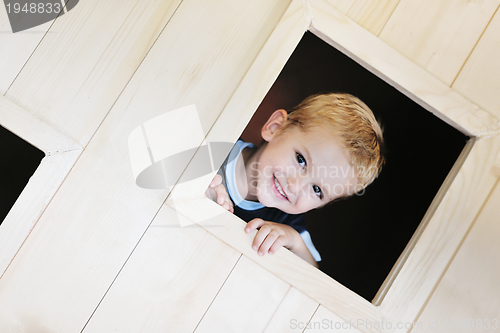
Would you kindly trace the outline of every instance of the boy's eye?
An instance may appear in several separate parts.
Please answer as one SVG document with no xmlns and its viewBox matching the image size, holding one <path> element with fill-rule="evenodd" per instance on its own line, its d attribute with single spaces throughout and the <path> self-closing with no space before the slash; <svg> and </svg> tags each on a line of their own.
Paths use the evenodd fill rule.
<svg viewBox="0 0 500 333">
<path fill-rule="evenodd" d="M 319 198 L 322 199 L 323 197 L 322 191 L 321 190 L 319 186 L 315 185 L 312 186 L 314 191 Z"/>
<path fill-rule="evenodd" d="M 301 154 L 297 152 L 296 155 L 297 161 L 301 167 L 305 167 L 306 166 L 306 162 L 305 158 Z"/>
</svg>

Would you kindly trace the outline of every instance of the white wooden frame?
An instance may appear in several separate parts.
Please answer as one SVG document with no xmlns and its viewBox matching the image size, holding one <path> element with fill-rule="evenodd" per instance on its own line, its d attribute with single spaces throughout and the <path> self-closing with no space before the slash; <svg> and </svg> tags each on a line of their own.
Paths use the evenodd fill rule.
<svg viewBox="0 0 500 333">
<path fill-rule="evenodd" d="M 0 277 L 2 276 L 56 192 L 82 152 L 82 147 L 30 113 L 12 102 L 4 96 L 0 96 L 0 125 L 4 127 L 18 136 L 44 152 L 46 155 L 0 226 Z"/>
<path fill-rule="evenodd" d="M 318 302 L 346 321 L 368 320 L 372 322 L 390 322 L 392 327 L 358 329 L 367 332 L 408 332 L 404 324 L 417 321 L 420 313 L 449 264 L 472 223 L 483 201 L 494 184 L 489 176 L 500 146 L 498 120 L 469 101 L 345 16 L 324 0 L 299 1 L 294 0 L 284 15 L 240 85 L 206 137 L 209 142 L 228 141 L 235 142 L 273 83 L 303 35 L 308 30 L 337 48 L 398 89 L 420 105 L 471 138 L 437 195 L 418 229 L 381 289 L 374 305 L 367 301 L 286 250 L 281 250 L 273 256 L 259 257 L 251 247 L 253 236 L 243 233 L 245 223 L 206 198 L 204 193 L 209 181 L 209 177 L 200 182 L 193 182 L 186 191 L 186 184 L 175 186 L 166 202 L 179 213 L 202 226 L 225 242 Z M 216 216 L 205 220 L 199 215 Z M 404 323 L 401 328 L 396 323 Z"/>
</svg>

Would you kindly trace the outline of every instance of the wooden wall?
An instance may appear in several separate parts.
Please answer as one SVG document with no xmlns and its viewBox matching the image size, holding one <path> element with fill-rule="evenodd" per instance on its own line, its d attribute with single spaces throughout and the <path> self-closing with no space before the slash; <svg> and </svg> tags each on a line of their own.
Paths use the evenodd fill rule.
<svg viewBox="0 0 500 333">
<path fill-rule="evenodd" d="M 263 332 L 301 331 L 290 327 L 291 319 L 302 321 L 338 318 L 330 311 L 200 227 L 178 228 L 174 211 L 163 203 L 169 192 L 165 190 L 145 190 L 135 186 L 128 161 L 127 136 L 136 126 L 166 111 L 196 103 L 205 131 L 209 129 L 236 89 L 269 36 L 289 5 L 290 0 L 240 1 L 165 0 L 161 1 L 115 0 L 82 0 L 70 13 L 25 33 L 11 34 L 4 9 L 0 8 L 0 91 L 6 98 L 84 148 L 21 248 L 0 279 L 0 331 L 5 332 L 157 332 Z M 499 0 L 458 1 L 454 0 L 327 0 L 336 8 L 433 75 L 494 116 L 500 117 L 500 25 Z M 493 169 L 489 181 L 497 183 L 417 320 L 426 323 L 440 322 L 439 332 L 460 332 L 468 329 L 444 328 L 446 320 L 493 319 L 498 315 L 500 264 L 497 257 L 499 232 L 497 207 L 500 199 L 499 173 Z"/>
<path fill-rule="evenodd" d="M 500 0 L 456 1 L 452 0 L 424 1 L 401 0 L 397 1 L 330 1 L 340 10 L 391 46 L 492 115 L 500 117 L 500 67 L 497 60 L 500 56 Z M 499 172 L 493 168 L 489 181 L 496 184 L 445 273 L 416 321 L 418 326 L 411 332 L 468 332 L 472 329 L 485 330 L 494 326 L 494 318 L 499 324 L 500 264 L 497 258 L 499 251 L 498 245 L 500 213 L 498 209 L 500 199 Z"/>
</svg>

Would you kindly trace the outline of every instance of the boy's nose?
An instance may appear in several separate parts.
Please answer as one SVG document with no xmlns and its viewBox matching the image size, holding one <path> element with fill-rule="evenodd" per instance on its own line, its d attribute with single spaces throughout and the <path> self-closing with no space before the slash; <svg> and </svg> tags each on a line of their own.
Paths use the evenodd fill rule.
<svg viewBox="0 0 500 333">
<path fill-rule="evenodd" d="M 294 195 L 297 196 L 299 193 L 303 183 L 304 183 L 304 177 L 298 176 L 289 176 L 287 179 L 287 183 L 289 191 L 290 192 Z"/>
</svg>

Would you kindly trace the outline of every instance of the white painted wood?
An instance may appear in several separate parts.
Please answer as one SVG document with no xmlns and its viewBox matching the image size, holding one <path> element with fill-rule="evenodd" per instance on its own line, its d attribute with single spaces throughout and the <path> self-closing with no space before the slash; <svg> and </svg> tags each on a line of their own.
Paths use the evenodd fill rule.
<svg viewBox="0 0 500 333">
<path fill-rule="evenodd" d="M 498 139 L 492 138 L 498 135 L 498 121 L 391 48 L 327 4 L 319 0 L 311 2 L 304 12 L 312 17 L 312 31 L 352 56 L 442 119 L 467 134 L 480 138 L 469 155 L 464 155 L 462 167 L 458 166 L 447 182 L 431 213 L 430 221 L 407 262 L 399 275 L 386 300 L 382 302 L 383 319 L 396 323 L 400 321 L 411 323 L 416 317 L 452 257 L 453 253 L 473 219 L 491 185 L 487 175 L 493 164 L 493 158 L 499 150 Z M 306 264 L 300 264 L 296 257 L 284 250 L 271 257 L 260 258 L 250 249 L 252 235 L 242 234 L 244 223 L 230 214 L 221 211 L 221 216 L 197 223 L 213 225 L 216 221 L 225 227 L 207 229 L 249 257 L 253 259 L 345 320 L 363 318 L 376 323 L 380 318 L 375 307 Z M 259 56 L 230 102 L 208 135 L 208 140 L 235 140 L 248 120 L 247 112 L 255 110 L 257 97 L 262 98 L 261 89 L 274 79 L 274 72 L 288 57 L 285 52 L 281 62 L 276 55 L 270 60 Z M 188 217 L 196 207 L 212 216 L 216 206 L 209 208 L 210 202 L 202 198 L 206 186 L 196 185 L 191 190 L 192 195 L 182 204 L 176 203 L 176 208 Z M 277 53 L 280 43 L 287 47 L 297 36 L 278 26 L 261 54 Z M 271 73 L 269 79 L 256 80 L 264 72 Z M 223 128 L 232 128 L 231 133 L 222 131 Z M 429 241 L 438 235 L 435 245 Z M 291 16 L 284 15 L 290 19 L 282 22 L 292 22 Z M 315 287 L 306 281 L 315 281 Z M 293 13 L 293 3 L 288 13 Z"/>
<path fill-rule="evenodd" d="M 183 227 L 179 225 L 176 212 L 168 206 L 163 206 L 156 217 L 93 315 L 83 332 L 157 332 L 193 332 L 239 259 L 242 255 L 198 226 Z"/>
<path fill-rule="evenodd" d="M 73 150 L 61 154 L 57 154 L 45 157 L 31 178 L 16 202 L 0 225 L 0 277 L 4 273 L 10 263 L 23 244 L 40 217 L 80 155 L 82 150 Z"/>
<path fill-rule="evenodd" d="M 347 16 L 360 25 L 369 31 L 378 36 L 384 27 L 401 0 L 356 0 L 346 13 Z"/>
<path fill-rule="evenodd" d="M 149 119 L 178 107 L 196 104 L 203 126 L 210 128 L 237 87 L 288 5 L 288 1 L 260 1 L 204 2 L 184 0 L 129 83 L 65 180 L 16 257 L 0 281 L 0 330 L 36 331 L 49 330 L 69 332 L 80 331 L 87 322 L 162 205 L 168 192 L 141 189 L 135 185 L 129 160 L 127 138 L 132 130 Z M 178 132 L 189 132 L 189 124 L 179 124 Z M 85 42 L 74 39 L 76 44 Z"/>
<path fill-rule="evenodd" d="M 495 176 L 495 177 L 500 178 L 500 155 L 499 153 L 496 159 L 493 167 L 492 172 Z"/>
<path fill-rule="evenodd" d="M 275 311 L 285 296 L 290 286 L 286 283 L 246 257 L 242 256 L 227 279 L 194 332 L 196 333 L 211 332 L 238 332 L 245 333 L 262 332 Z"/>
<path fill-rule="evenodd" d="M 333 6 L 337 9 L 344 14 L 346 14 L 353 5 L 355 4 L 356 0 L 326 0 L 327 3 Z"/>
<path fill-rule="evenodd" d="M 497 92 L 500 91 L 500 82 L 498 78 L 500 74 L 500 64 L 498 60 L 500 57 L 500 12 L 498 9 L 495 15 L 484 32 L 473 51 L 454 83 L 453 88 L 493 115 L 500 118 L 500 94 Z"/>
<path fill-rule="evenodd" d="M 43 38 L 54 21 L 47 22 L 39 26 L 20 32 L 13 34 L 8 17 L 6 7 L 2 5 L 0 8 L 0 73 L 3 73 L 0 77 L 0 95 L 4 95 L 24 65 L 40 42 Z"/>
<path fill-rule="evenodd" d="M 381 304 L 380 308 L 383 318 L 392 322 L 414 322 L 426 303 L 428 298 L 453 258 L 456 250 L 466 235 L 469 229 L 488 194 L 493 186 L 491 169 L 500 147 L 500 136 L 480 140 L 475 144 L 464 163 L 426 227 Z M 388 330 L 388 332 L 408 332 L 404 329 Z"/>
<path fill-rule="evenodd" d="M 7 98 L 0 96 L 0 123 L 2 126 L 44 152 L 48 155 L 68 151 L 81 149 L 81 146 L 58 131 L 35 116 L 14 103 Z"/>
<path fill-rule="evenodd" d="M 197 329 L 211 331 L 220 329 L 219 321 L 229 318 L 230 328 L 238 327 L 247 313 L 231 305 L 257 302 L 258 295 L 272 299 L 251 308 L 252 313 L 264 314 L 243 328 L 264 330 L 287 304 L 283 285 L 291 285 L 321 305 L 313 319 L 348 323 L 363 318 L 366 322 L 414 320 L 449 263 L 491 187 L 491 167 L 498 150 L 498 121 L 449 88 L 322 1 L 294 1 L 283 16 L 289 1 L 234 1 L 220 2 L 184 0 L 144 60 L 153 31 L 158 34 L 168 18 L 165 11 L 156 11 L 143 2 L 132 9 L 125 4 L 114 13 L 111 7 L 116 1 L 102 3 L 85 1 L 63 18 L 76 17 L 75 22 L 57 21 L 57 26 L 65 27 L 34 55 L 9 94 L 32 112 L 71 136 L 75 141 L 86 144 L 98 129 L 84 152 L 61 186 L 0 282 L 0 330 L 28 332 L 59 331 L 80 331 L 90 319 L 87 329 L 113 328 L 113 323 L 123 324 L 121 311 L 141 311 L 133 321 L 134 328 L 144 323 L 148 329 L 163 329 L 168 321 L 162 321 L 161 310 L 178 308 L 187 319 L 186 326 L 176 326 L 191 328 L 204 308 L 209 309 Z M 144 190 L 135 186 L 127 149 L 127 134 L 147 120 L 173 109 L 191 104 L 197 105 L 204 133 L 213 141 L 235 141 L 312 20 L 312 31 L 349 53 L 444 120 L 470 135 L 480 138 L 441 202 L 409 259 L 379 309 L 284 249 L 272 256 L 259 257 L 250 247 L 253 235 L 243 233 L 244 223 L 203 196 L 207 180 L 203 178 L 192 187 L 196 191 L 187 195 L 177 186 L 169 201 L 188 220 L 195 210 L 198 216 L 216 216 L 198 223 L 236 250 L 232 250 L 191 226 L 170 233 L 147 228 L 158 212 L 163 215 L 163 203 L 169 191 Z M 192 290 L 194 282 L 201 274 L 194 263 L 206 254 L 192 251 L 193 266 L 174 256 L 154 255 L 155 249 L 166 249 L 165 238 L 182 247 L 196 240 L 210 244 L 214 252 L 231 257 L 218 263 L 227 271 L 234 259 L 231 253 L 243 253 L 239 276 L 232 275 L 209 308 L 207 304 L 225 274 L 216 275 L 206 286 L 207 294 L 193 313 L 180 300 Z M 99 44 L 101 58 L 77 54 L 79 60 L 73 65 L 69 59 L 80 50 L 87 50 L 86 43 Z M 155 262 L 172 264 L 171 284 L 162 280 L 160 275 L 168 271 Z M 99 35 L 96 22 L 108 22 L 112 28 Z M 143 282 L 137 293 L 127 294 L 130 283 Z M 189 132 L 189 124 L 179 122 L 178 134 Z M 245 291 L 246 282 L 256 282 L 255 293 Z M 150 276 L 135 269 L 142 267 L 160 276 Z M 357 326 L 360 332 L 377 332 L 381 330 Z M 266 294 L 270 282 L 277 294 Z M 65 55 L 66 63 L 58 64 L 59 55 Z M 48 93 L 53 86 L 60 100 Z M 257 280 L 247 281 L 251 274 L 257 274 Z M 145 303 L 133 304 L 138 299 L 146 299 Z M 165 317 L 174 320 L 177 315 L 173 313 Z M 215 265 L 209 259 L 201 265 Z M 189 233 L 196 230 L 197 235 L 190 238 Z"/>
<path fill-rule="evenodd" d="M 323 306 L 320 306 L 314 315 L 308 323 L 305 323 L 304 332 L 309 333 L 315 332 L 334 331 L 344 332 L 348 333 L 371 332 L 381 331 L 379 321 L 372 321 L 365 318 L 361 317 L 356 320 L 349 320 L 347 321 L 341 318 L 337 315 Z"/>
<path fill-rule="evenodd" d="M 87 144 L 129 80 L 134 73 L 179 4 L 180 0 L 157 1 L 119 0 L 104 1 L 94 0 L 81 1 L 69 12 L 57 19 L 46 36 L 6 94 L 10 99 L 83 146 Z"/>
<path fill-rule="evenodd" d="M 378 320 L 377 308 L 372 304 L 345 287 L 286 249 L 281 249 L 273 255 L 260 256 L 253 250 L 251 245 L 256 232 L 247 235 L 243 230 L 247 223 L 227 211 L 206 197 L 202 193 L 199 198 L 189 197 L 189 200 L 181 201 L 175 201 L 177 211 L 187 219 L 191 219 L 199 225 L 254 261 L 317 302 L 323 305 L 345 320 L 356 320 L 361 317 L 374 322 Z M 200 218 L 200 211 L 211 217 L 204 220 Z M 169 197 L 173 196 L 177 190 L 177 185 Z M 365 332 L 378 332 L 375 330 L 368 330 Z"/>
<path fill-rule="evenodd" d="M 82 149 L 79 145 L 42 121 L 4 97 L 0 95 L 0 125 L 44 152 L 46 155 L 26 186 L 14 205 L 0 225 L 0 276 L 2 275 L 27 237 L 81 153 Z"/>
<path fill-rule="evenodd" d="M 312 31 L 339 49 L 363 64 L 371 71 L 396 87 L 410 98 L 446 122 L 468 135 L 481 136 L 495 135 L 499 132 L 498 120 L 476 106 L 455 91 L 389 46 L 356 24 L 332 7 L 319 0 L 311 0 L 313 22 Z"/>
<path fill-rule="evenodd" d="M 486 0 L 466 1 L 444 0 L 437 1 L 431 0 L 414 1 L 410 0 L 401 0 L 396 9 L 380 34 L 380 38 L 394 48 L 448 85 L 451 85 L 471 52 L 500 3 L 498 0 Z"/>
<path fill-rule="evenodd" d="M 488 198 L 485 205 L 457 253 L 453 261 L 441 280 L 418 320 L 423 325 L 424 329 L 418 331 L 428 333 L 437 331 L 445 333 L 485 332 L 498 330 L 500 326 L 499 312 L 500 306 L 499 296 L 500 292 L 500 264 L 498 260 L 500 229 L 498 207 L 500 200 L 500 187 L 498 182 Z"/>
<path fill-rule="evenodd" d="M 291 287 L 288 291 L 278 308 L 264 330 L 264 333 L 285 333 L 300 332 L 299 327 L 301 323 L 309 322 L 319 306 L 319 304 L 295 288 Z"/>
</svg>

